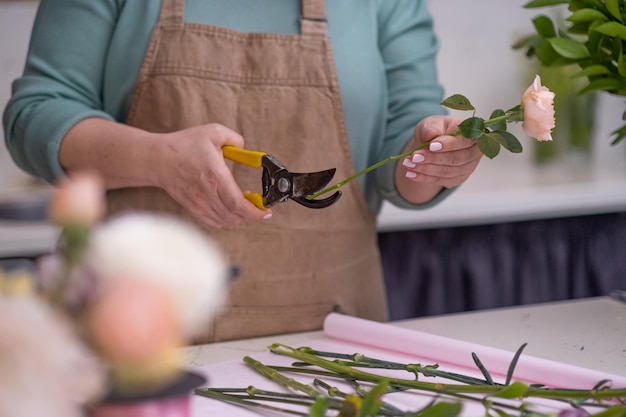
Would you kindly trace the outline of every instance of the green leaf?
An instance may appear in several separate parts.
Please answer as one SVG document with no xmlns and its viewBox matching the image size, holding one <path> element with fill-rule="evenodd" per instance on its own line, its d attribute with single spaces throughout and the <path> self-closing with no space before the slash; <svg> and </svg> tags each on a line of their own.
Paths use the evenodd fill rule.
<svg viewBox="0 0 626 417">
<path fill-rule="evenodd" d="M 615 135 L 616 136 L 611 143 L 611 145 L 615 145 L 621 141 L 625 138 L 626 138 L 626 125 L 625 125 L 620 128 L 612 132 L 611 131 L 611 135 Z"/>
<path fill-rule="evenodd" d="M 446 107 L 457 110 L 473 111 L 475 109 L 468 99 L 464 96 L 460 94 L 454 94 L 444 100 L 441 104 Z"/>
<path fill-rule="evenodd" d="M 618 37 L 623 40 L 626 40 L 626 27 L 622 24 L 615 22 L 609 22 L 598 25 L 593 29 L 598 32 L 607 36 L 614 37 Z"/>
<path fill-rule="evenodd" d="M 626 78 L 626 60 L 624 56 L 624 54 L 622 50 L 620 50 L 618 58 L 617 63 L 618 74 L 623 77 Z"/>
<path fill-rule="evenodd" d="M 548 41 L 544 41 L 536 47 L 534 51 L 538 59 L 544 66 L 549 67 L 553 67 L 575 63 L 578 61 L 565 59 L 557 53 Z"/>
<path fill-rule="evenodd" d="M 534 34 L 519 39 L 511 45 L 512 49 L 516 50 L 535 47 L 541 43 L 542 39 L 540 36 Z"/>
<path fill-rule="evenodd" d="M 622 82 L 616 78 L 601 78 L 590 81 L 589 84 L 579 91 L 579 95 L 585 94 L 594 91 L 608 91 L 617 90 L 624 86 Z"/>
<path fill-rule="evenodd" d="M 506 120 L 503 119 L 498 121 L 486 124 L 486 125 L 494 130 L 506 130 L 507 126 L 506 125 Z M 504 111 L 500 109 L 495 109 L 492 113 L 488 119 L 492 119 L 506 115 Z"/>
<path fill-rule="evenodd" d="M 586 58 L 590 56 L 589 52 L 586 46 L 582 43 L 571 39 L 565 38 L 549 38 L 548 41 L 554 50 L 561 56 L 565 58 L 572 59 L 582 59 Z"/>
<path fill-rule="evenodd" d="M 596 413 L 593 414 L 593 417 L 625 417 L 626 413 L 623 406 L 618 405 L 614 405 L 600 412 Z"/>
<path fill-rule="evenodd" d="M 594 64 L 596 65 L 591 65 L 584 68 L 582 70 L 571 75 L 572 78 L 589 76 L 606 75 L 611 74 L 611 72 L 608 68 L 604 66 L 599 64 Z"/>
<path fill-rule="evenodd" d="M 502 390 L 495 394 L 495 397 L 512 399 L 517 398 L 523 398 L 528 391 L 529 387 L 525 384 L 521 382 L 517 381 L 507 386 Z"/>
<path fill-rule="evenodd" d="M 361 406 L 358 413 L 358 417 L 368 417 L 377 415 L 379 409 L 380 409 L 382 402 L 381 398 L 388 390 L 388 381 L 384 380 L 379 383 L 367 393 L 363 399 Z"/>
<path fill-rule="evenodd" d="M 484 135 L 477 139 L 478 146 L 482 153 L 486 156 L 491 159 L 495 158 L 500 152 L 500 143 L 496 139 L 492 138 L 487 135 Z"/>
<path fill-rule="evenodd" d="M 324 417 L 328 408 L 329 398 L 325 396 L 321 395 L 315 399 L 314 403 L 310 406 L 309 411 L 309 417 Z"/>
<path fill-rule="evenodd" d="M 499 135 L 502 139 L 501 144 L 508 150 L 513 153 L 522 153 L 523 149 L 521 142 L 514 135 L 507 131 L 501 130 L 497 130 L 492 133 Z"/>
<path fill-rule="evenodd" d="M 608 17 L 603 13 L 597 10 L 588 8 L 584 8 L 576 11 L 565 20 L 576 23 L 585 22 L 590 22 L 595 20 L 608 21 Z"/>
<path fill-rule="evenodd" d="M 522 353 L 527 344 L 528 343 L 523 343 L 518 349 L 514 355 L 514 356 L 509 366 L 507 371 L 505 385 L 509 385 L 512 379 L 514 372 L 516 366 Z"/>
<path fill-rule="evenodd" d="M 620 1 L 623 3 L 624 0 L 610 0 L 606 0 L 605 5 L 608 11 L 614 18 L 623 23 L 624 23 L 624 21 L 621 15 L 619 4 Z"/>
<path fill-rule="evenodd" d="M 524 5 L 523 7 L 526 8 L 536 8 L 561 4 L 567 4 L 569 0 L 532 0 Z"/>
<path fill-rule="evenodd" d="M 462 408 L 462 403 L 452 403 L 440 402 L 427 407 L 415 415 L 418 417 L 456 417 L 461 414 Z"/>
<path fill-rule="evenodd" d="M 521 122 L 524 120 L 523 115 L 523 108 L 521 104 L 518 105 L 513 107 L 507 110 L 505 114 L 508 114 L 507 120 L 514 122 Z"/>
<path fill-rule="evenodd" d="M 484 133 L 485 127 L 484 123 L 484 119 L 477 117 L 472 117 L 467 119 L 466 119 L 458 125 L 459 130 L 464 137 L 471 139 L 477 139 L 481 137 Z"/>
<path fill-rule="evenodd" d="M 541 37 L 546 38 L 551 38 L 556 36 L 557 34 L 555 27 L 551 19 L 547 16 L 543 15 L 539 15 L 532 20 L 534 26 L 537 32 Z"/>
</svg>

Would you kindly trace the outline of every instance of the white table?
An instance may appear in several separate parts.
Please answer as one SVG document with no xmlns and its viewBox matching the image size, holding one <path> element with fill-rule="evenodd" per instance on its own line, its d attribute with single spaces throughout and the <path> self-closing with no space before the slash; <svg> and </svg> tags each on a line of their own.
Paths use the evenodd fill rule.
<svg viewBox="0 0 626 417">
<path fill-rule="evenodd" d="M 529 343 L 523 353 L 535 356 L 619 375 L 626 375 L 626 303 L 607 297 L 582 299 L 456 314 L 452 314 L 394 322 L 394 325 L 507 350 L 514 351 L 523 343 Z M 242 358 L 246 355 L 264 351 L 267 346 L 275 342 L 279 342 L 293 346 L 307 345 L 307 341 L 318 339 L 323 336 L 322 331 L 273 336 L 190 347 L 185 349 L 189 366 L 199 366 L 231 359 Z"/>
</svg>

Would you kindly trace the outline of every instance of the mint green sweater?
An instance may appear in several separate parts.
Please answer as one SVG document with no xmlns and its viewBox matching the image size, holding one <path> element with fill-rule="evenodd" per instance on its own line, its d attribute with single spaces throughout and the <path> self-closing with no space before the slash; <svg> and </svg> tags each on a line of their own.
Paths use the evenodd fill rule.
<svg viewBox="0 0 626 417">
<path fill-rule="evenodd" d="M 24 74 L 13 83 L 12 95 L 3 116 L 6 145 L 17 165 L 27 172 L 53 183 L 65 175 L 58 161 L 59 146 L 66 132 L 79 121 L 92 116 L 125 122 L 136 80 L 153 28 L 157 22 L 160 6 L 160 0 L 42 0 L 35 21 Z M 435 63 L 437 44 L 426 0 L 327 0 L 329 34 L 336 63 L 351 150 L 357 171 L 399 152 L 410 138 L 417 123 L 426 116 L 446 113 L 440 104 L 444 90 L 438 83 Z M 226 27 L 245 32 L 299 33 L 300 0 L 186 0 L 185 21 Z M 395 191 L 392 164 L 388 164 L 359 179 L 371 210 L 377 213 L 385 198 L 400 207 L 425 208 L 434 205 L 448 194 L 449 189 L 427 204 L 411 205 Z"/>
</svg>

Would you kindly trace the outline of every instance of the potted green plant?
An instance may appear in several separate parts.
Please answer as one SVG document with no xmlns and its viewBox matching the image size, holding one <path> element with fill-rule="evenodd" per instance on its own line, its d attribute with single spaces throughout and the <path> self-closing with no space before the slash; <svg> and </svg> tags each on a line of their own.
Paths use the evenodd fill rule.
<svg viewBox="0 0 626 417">
<path fill-rule="evenodd" d="M 523 38 L 514 45 L 514 49 L 524 49 L 528 57 L 538 59 L 543 66 L 552 67 L 575 65 L 579 69 L 571 76 L 585 78 L 588 83 L 577 92 L 583 94 L 600 91 L 619 96 L 626 96 L 626 2 L 622 0 L 531 0 L 523 6 L 527 8 L 537 8 L 567 5 L 568 14 L 564 19 L 567 26 L 562 28 L 546 15 L 538 15 L 532 20 L 536 33 Z M 612 133 L 612 145 L 616 144 L 626 137 L 626 123 Z M 626 112 L 623 118 L 626 120 Z"/>
</svg>

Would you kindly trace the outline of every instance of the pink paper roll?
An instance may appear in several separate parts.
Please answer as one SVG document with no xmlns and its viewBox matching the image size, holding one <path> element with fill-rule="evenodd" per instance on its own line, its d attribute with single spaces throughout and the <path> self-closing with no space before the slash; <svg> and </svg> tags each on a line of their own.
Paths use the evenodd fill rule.
<svg viewBox="0 0 626 417">
<path fill-rule="evenodd" d="M 471 355 L 474 352 L 492 376 L 505 376 L 515 353 L 487 346 L 381 323 L 335 313 L 331 313 L 325 318 L 324 329 L 327 337 L 355 344 L 363 345 L 424 359 L 437 363 L 444 369 L 446 364 L 477 370 Z M 611 379 L 613 388 L 626 387 L 626 377 L 601 372 L 554 361 L 522 354 L 515 369 L 513 380 L 541 384 L 557 388 L 592 389 L 600 380 Z"/>
</svg>

